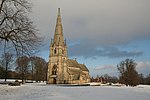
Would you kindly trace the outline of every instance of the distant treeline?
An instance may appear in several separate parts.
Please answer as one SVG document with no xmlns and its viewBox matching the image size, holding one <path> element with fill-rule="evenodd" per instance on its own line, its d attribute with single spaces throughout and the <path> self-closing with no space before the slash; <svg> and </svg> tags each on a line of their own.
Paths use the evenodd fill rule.
<svg viewBox="0 0 150 100">
<path fill-rule="evenodd" d="M 47 77 L 47 63 L 43 58 L 35 56 L 31 57 L 25 56 L 18 57 L 15 61 L 13 60 L 12 56 L 10 57 L 9 58 L 10 54 L 4 54 L 8 56 L 6 57 L 7 56 L 3 57 L 3 55 L 0 60 L 0 79 L 5 79 L 6 82 L 8 78 L 9 79 L 19 79 L 23 81 L 21 82 L 25 82 L 27 80 L 33 80 L 38 82 L 41 81 L 46 81 Z"/>
<path fill-rule="evenodd" d="M 109 83 L 118 83 L 125 84 L 127 86 L 135 86 L 141 84 L 150 85 L 150 74 L 144 77 L 143 74 L 138 74 L 138 72 L 136 70 L 137 63 L 131 59 L 125 59 L 125 60 L 120 62 L 117 66 L 118 72 L 119 70 L 119 77 L 117 77 L 111 76 L 106 74 L 99 77 L 98 75 L 96 78 L 93 78 L 92 76 L 91 80 L 92 82 L 96 82 Z"/>
<path fill-rule="evenodd" d="M 98 74 L 97 77 L 93 78 L 95 77 L 91 77 L 91 82 L 100 82 L 105 84 L 106 83 L 122 83 L 119 81 L 121 81 L 118 77 L 114 76 L 111 76 L 107 74 L 103 75 L 100 76 Z M 143 74 L 140 74 L 138 75 L 139 79 L 139 84 L 148 85 L 150 85 L 150 74 L 146 76 L 143 76 Z"/>
</svg>

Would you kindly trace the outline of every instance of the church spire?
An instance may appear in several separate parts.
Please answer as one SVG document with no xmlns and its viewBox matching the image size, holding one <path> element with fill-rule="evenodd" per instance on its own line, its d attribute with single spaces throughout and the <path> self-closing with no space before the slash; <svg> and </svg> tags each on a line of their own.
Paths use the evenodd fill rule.
<svg viewBox="0 0 150 100">
<path fill-rule="evenodd" d="M 63 30 L 61 19 L 60 10 L 60 8 L 58 8 L 58 13 L 56 25 L 55 29 L 54 38 L 54 44 L 57 45 L 62 45 L 63 47 L 64 43 Z"/>
<path fill-rule="evenodd" d="M 58 14 L 60 17 L 60 8 L 58 8 Z"/>
</svg>

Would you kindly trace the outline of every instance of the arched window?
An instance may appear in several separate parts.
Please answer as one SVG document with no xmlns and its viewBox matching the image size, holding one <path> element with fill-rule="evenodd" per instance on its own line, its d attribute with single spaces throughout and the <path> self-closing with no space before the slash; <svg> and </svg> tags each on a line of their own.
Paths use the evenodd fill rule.
<svg viewBox="0 0 150 100">
<path fill-rule="evenodd" d="M 57 52 L 56 47 L 54 50 L 54 54 L 58 53 Z"/>
<path fill-rule="evenodd" d="M 57 66 L 55 64 L 52 69 L 52 75 L 56 75 L 57 71 Z"/>
</svg>

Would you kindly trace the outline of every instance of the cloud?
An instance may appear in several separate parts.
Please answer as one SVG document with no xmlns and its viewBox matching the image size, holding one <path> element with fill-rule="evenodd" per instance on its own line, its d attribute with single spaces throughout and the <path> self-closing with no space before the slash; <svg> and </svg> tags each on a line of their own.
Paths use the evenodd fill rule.
<svg viewBox="0 0 150 100">
<path fill-rule="evenodd" d="M 112 75 L 119 75 L 117 74 L 118 72 L 118 71 L 115 65 L 110 64 L 108 65 L 98 66 L 93 68 L 93 71 L 92 69 L 90 70 L 94 72 L 92 73 L 97 73 L 94 75 L 98 74 L 96 75 L 102 74 L 100 75 L 108 73 L 110 73 L 108 74 L 113 73 L 115 73 Z M 136 69 L 139 74 L 141 74 L 141 73 L 145 76 L 149 75 L 150 73 L 150 61 L 137 61 L 137 64 Z"/>
<path fill-rule="evenodd" d="M 103 66 L 99 66 L 94 68 L 94 70 L 110 70 L 115 68 L 115 66 L 111 65 L 105 65 Z"/>
<path fill-rule="evenodd" d="M 139 73 L 144 73 L 142 74 L 146 75 L 150 74 L 150 61 L 141 61 L 137 62 L 137 67 L 136 68 Z"/>
<path fill-rule="evenodd" d="M 90 68 L 90 72 L 92 72 L 92 76 L 103 75 L 107 74 L 113 76 L 118 76 L 118 72 L 116 66 L 109 64 L 108 65 L 104 65 L 95 67 L 91 69 Z"/>
<path fill-rule="evenodd" d="M 117 47 L 109 46 L 105 47 L 107 46 L 100 46 L 96 44 L 91 44 L 88 42 L 85 43 L 81 42 L 80 43 L 70 46 L 69 47 L 69 56 L 80 56 L 86 58 L 88 58 L 93 57 L 91 58 L 102 57 L 114 58 L 129 57 L 135 57 L 140 56 L 144 53 L 141 51 L 127 51 L 118 49 Z"/>
<path fill-rule="evenodd" d="M 143 68 L 150 68 L 150 61 L 140 61 L 138 62 L 137 63 L 137 67 L 138 69 Z"/>
<path fill-rule="evenodd" d="M 107 56 L 111 58 L 116 58 L 125 57 L 129 57 L 140 56 L 144 53 L 140 51 L 136 52 L 138 51 L 131 51 L 119 50 L 118 48 L 112 47 L 108 47 L 110 48 L 104 48 L 104 52 L 101 53 L 103 53 L 102 56 Z"/>
<path fill-rule="evenodd" d="M 88 59 L 84 59 L 89 66 L 99 63 L 103 64 L 104 62 L 100 61 L 102 56 L 107 64 L 111 63 L 113 61 L 113 63 L 119 63 L 116 58 L 120 58 L 129 57 L 134 57 L 139 60 L 149 60 L 150 53 L 149 52 L 150 47 L 148 46 L 150 42 L 150 4 L 150 0 L 31 0 L 33 3 L 33 11 L 30 16 L 33 21 L 39 32 L 41 36 L 45 37 L 44 43 L 45 45 L 38 48 L 42 51 L 37 55 L 39 55 L 48 60 L 49 56 L 49 49 L 50 41 L 54 34 L 57 15 L 57 8 L 61 8 L 61 13 L 63 28 L 63 34 L 67 41 L 68 49 L 68 53 L 71 58 L 76 56 L 86 58 L 94 58 L 95 61 L 93 62 Z M 137 70 L 142 73 L 146 72 L 146 74 L 150 73 L 150 61 L 139 61 L 137 66 Z M 110 65 L 100 66 L 94 69 L 101 70 L 105 70 L 114 68 Z M 146 39 L 146 44 L 141 42 Z M 95 74 L 96 71 L 92 73 Z M 95 59 L 101 57 L 96 60 Z"/>
<path fill-rule="evenodd" d="M 141 38 L 149 37 L 150 39 L 150 18 L 149 7 L 150 1 L 146 0 L 145 0 L 141 2 L 141 0 L 131 0 L 133 1 L 127 0 L 123 1 L 117 0 L 89 0 L 91 1 L 83 0 L 51 0 L 34 0 L 33 12 L 34 19 L 37 23 L 39 28 L 43 31 L 41 34 L 49 35 L 54 33 L 54 30 L 57 13 L 57 8 L 60 7 L 61 9 L 62 20 L 64 29 L 64 35 L 68 38 L 72 40 L 85 39 L 91 40 L 91 42 L 99 43 L 101 45 L 116 45 L 126 43 L 128 43 L 134 40 Z"/>
<path fill-rule="evenodd" d="M 148 0 L 111 0 L 69 0 L 32 0 L 33 4 L 33 12 L 32 16 L 34 21 L 42 36 L 46 37 L 45 40 L 49 45 L 50 38 L 53 38 L 54 31 L 56 22 L 57 12 L 57 8 L 61 8 L 61 12 L 63 28 L 64 35 L 68 42 L 67 43 L 73 42 L 74 45 L 70 46 L 68 50 L 70 56 L 81 56 L 85 58 L 107 57 L 112 58 L 131 57 L 140 56 L 145 53 L 141 50 L 134 51 L 130 50 L 122 50 L 117 47 L 120 46 L 124 46 L 135 41 L 140 40 L 150 39 L 150 15 L 149 11 L 150 7 L 150 1 Z M 136 44 L 139 45 L 141 44 Z"/>
</svg>

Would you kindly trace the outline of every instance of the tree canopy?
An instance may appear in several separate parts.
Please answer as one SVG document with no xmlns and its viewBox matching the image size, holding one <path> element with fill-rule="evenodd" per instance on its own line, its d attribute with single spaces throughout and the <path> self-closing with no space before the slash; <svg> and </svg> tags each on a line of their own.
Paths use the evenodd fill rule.
<svg viewBox="0 0 150 100">
<path fill-rule="evenodd" d="M 31 10 L 31 2 L 30 4 L 28 0 L 1 0 L 0 3 L 0 42 L 3 46 L 6 42 L 9 43 L 13 49 L 15 49 L 17 54 L 28 54 L 33 53 L 36 49 L 36 47 L 40 44 L 41 40 L 38 34 L 37 30 L 34 26 L 32 21 L 30 19 L 28 15 Z"/>
<path fill-rule="evenodd" d="M 138 85 L 140 81 L 139 78 L 138 72 L 136 70 L 136 64 L 137 66 L 136 62 L 135 62 L 131 59 L 126 59 L 126 60 L 119 62 L 121 63 L 117 65 L 118 70 L 120 74 L 120 83 L 131 86 L 135 86 Z"/>
</svg>

